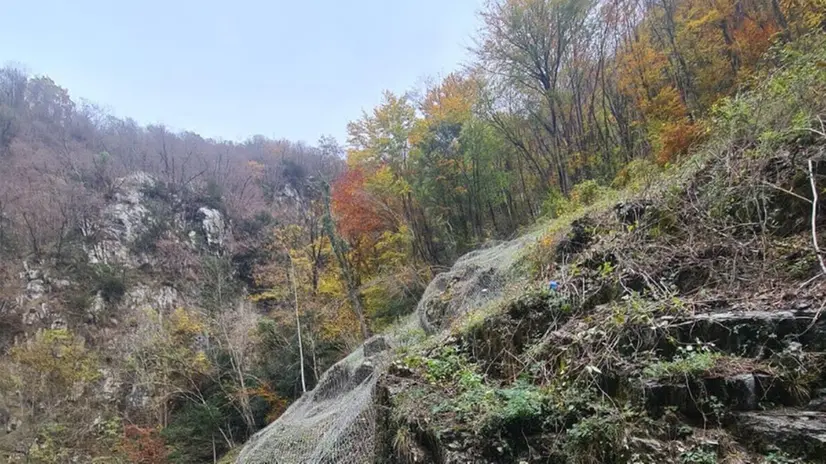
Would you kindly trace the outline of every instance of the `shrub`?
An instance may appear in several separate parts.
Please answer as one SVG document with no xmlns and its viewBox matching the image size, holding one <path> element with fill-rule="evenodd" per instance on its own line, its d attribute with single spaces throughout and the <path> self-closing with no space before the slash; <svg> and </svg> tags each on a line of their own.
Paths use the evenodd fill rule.
<svg viewBox="0 0 826 464">
<path fill-rule="evenodd" d="M 596 180 L 589 179 L 574 186 L 571 191 L 570 198 L 573 203 L 578 206 L 589 206 L 593 204 L 604 194 L 606 189 L 600 185 Z"/>
<path fill-rule="evenodd" d="M 679 157 L 688 153 L 691 148 L 696 146 L 706 138 L 707 132 L 705 126 L 699 122 L 691 122 L 685 119 L 679 121 L 666 123 L 662 125 L 657 134 L 657 144 L 659 147 L 657 154 L 657 161 L 660 165 L 664 165 L 675 162 Z"/>
<path fill-rule="evenodd" d="M 814 136 L 808 128 L 821 128 L 815 116 L 824 112 L 822 95 L 826 88 L 826 68 L 822 65 L 826 59 L 826 39 L 820 33 L 801 38 L 793 43 L 780 45 L 771 51 L 775 60 L 784 63 L 780 67 L 772 68 L 772 73 L 762 73 L 754 90 L 721 100 L 712 110 L 716 136 L 728 144 L 755 145 L 754 153 L 760 156 L 774 156 L 781 145 L 793 143 L 797 140 Z"/>
<path fill-rule="evenodd" d="M 165 441 L 160 435 L 158 430 L 153 428 L 143 428 L 133 425 L 126 425 L 124 429 L 122 438 L 118 447 L 119 451 L 132 463 L 139 464 L 167 464 L 168 458 Z"/>
<path fill-rule="evenodd" d="M 552 218 L 557 218 L 575 209 L 571 201 L 566 198 L 559 190 L 554 188 L 548 194 L 542 205 L 542 214 Z"/>
<path fill-rule="evenodd" d="M 92 279 L 93 277 L 93 288 L 96 293 L 99 292 L 103 298 L 108 303 L 118 303 L 126 293 L 125 271 L 109 265 L 98 265 L 93 268 Z"/>
<path fill-rule="evenodd" d="M 446 346 L 436 357 L 424 359 L 424 378 L 430 382 L 437 383 L 454 380 L 456 376 L 460 375 L 467 362 L 463 356 L 459 354 L 457 349 L 452 346 Z"/>
<path fill-rule="evenodd" d="M 599 407 L 597 413 L 580 421 L 568 430 L 564 447 L 570 462 L 578 464 L 595 464 L 624 462 L 622 458 L 625 448 L 624 444 L 631 412 Z"/>
<path fill-rule="evenodd" d="M 680 464 L 717 464 L 717 453 L 713 450 L 702 447 L 695 447 L 680 454 Z"/>
<path fill-rule="evenodd" d="M 517 382 L 514 386 L 497 391 L 497 407 L 491 409 L 487 417 L 487 427 L 494 428 L 524 425 L 530 427 L 532 422 L 538 422 L 543 416 L 547 399 L 540 389 L 534 385 L 524 382 Z"/>
</svg>

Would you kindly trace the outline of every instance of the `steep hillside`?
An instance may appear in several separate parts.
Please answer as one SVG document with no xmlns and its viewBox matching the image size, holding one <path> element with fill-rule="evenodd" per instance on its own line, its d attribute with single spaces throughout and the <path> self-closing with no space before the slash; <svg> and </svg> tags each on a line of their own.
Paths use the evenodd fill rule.
<svg viewBox="0 0 826 464">
<path fill-rule="evenodd" d="M 821 462 L 826 451 L 825 374 L 823 353 L 826 330 L 822 316 L 826 298 L 826 272 L 816 240 L 826 224 L 824 203 L 812 203 L 826 191 L 826 141 L 822 119 L 826 78 L 821 38 L 786 50 L 786 65 L 755 90 L 721 104 L 710 143 L 682 166 L 654 180 L 652 188 L 619 200 L 607 193 L 593 205 L 552 222 L 543 237 L 523 251 L 523 263 L 537 280 L 487 306 L 472 306 L 441 337 L 417 347 L 405 347 L 378 383 L 377 400 L 386 416 L 379 420 L 377 462 L 547 462 L 606 463 Z M 447 288 L 438 296 L 449 301 L 453 296 Z"/>
<path fill-rule="evenodd" d="M 826 299 L 826 271 L 817 242 L 826 224 L 826 207 L 820 199 L 826 190 L 826 135 L 823 125 L 826 72 L 823 37 L 812 36 L 777 51 L 782 67 L 766 73 L 758 87 L 719 104 L 708 141 L 689 159 L 660 173 L 640 163 L 629 167 L 621 192 L 596 187 L 587 195 L 558 205 L 562 214 L 525 237 L 468 254 L 430 284 L 413 319 L 363 348 L 325 374 L 318 387 L 257 436 L 242 450 L 238 463 L 294 462 L 473 463 L 687 463 L 744 462 L 786 463 L 821 462 L 826 449 L 826 374 L 823 354 L 826 331 L 822 315 Z"/>
</svg>

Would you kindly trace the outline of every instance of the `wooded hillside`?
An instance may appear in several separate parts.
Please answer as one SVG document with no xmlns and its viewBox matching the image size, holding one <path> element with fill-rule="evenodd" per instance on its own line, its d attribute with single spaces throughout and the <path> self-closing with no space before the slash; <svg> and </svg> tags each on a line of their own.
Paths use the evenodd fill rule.
<svg viewBox="0 0 826 464">
<path fill-rule="evenodd" d="M 512 237 L 542 218 L 553 218 L 594 202 L 605 189 L 632 188 L 680 161 L 704 141 L 736 94 L 753 88 L 785 59 L 783 45 L 826 31 L 826 9 L 821 0 L 488 0 L 482 9 L 471 64 L 404 94 L 385 92 L 382 104 L 347 125 L 348 141 L 324 138 L 313 144 L 255 136 L 244 142 L 217 141 L 109 115 L 93 103 L 78 100 L 46 76 L 33 76 L 13 66 L 0 69 L 0 370 L 0 420 L 9 434 L 0 440 L 0 458 L 59 463 L 74 457 L 100 456 L 103 462 L 212 462 L 278 416 L 289 403 L 314 386 L 323 371 L 366 339 L 411 313 L 429 280 L 463 254 L 493 241 Z M 801 109 L 787 126 L 811 126 L 819 116 Z M 122 251 L 102 253 L 103 243 Z"/>
</svg>

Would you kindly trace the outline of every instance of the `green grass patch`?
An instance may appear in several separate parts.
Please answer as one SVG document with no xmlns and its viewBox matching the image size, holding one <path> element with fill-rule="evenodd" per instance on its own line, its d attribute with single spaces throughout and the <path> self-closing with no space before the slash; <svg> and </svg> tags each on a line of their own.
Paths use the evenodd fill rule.
<svg viewBox="0 0 826 464">
<path fill-rule="evenodd" d="M 654 379 L 662 379 L 682 377 L 694 377 L 711 371 L 717 366 L 718 362 L 725 358 L 725 355 L 712 351 L 710 347 L 689 345 L 688 347 L 680 347 L 677 355 L 670 361 L 662 361 L 654 363 L 648 366 L 642 371 L 645 378 Z"/>
</svg>

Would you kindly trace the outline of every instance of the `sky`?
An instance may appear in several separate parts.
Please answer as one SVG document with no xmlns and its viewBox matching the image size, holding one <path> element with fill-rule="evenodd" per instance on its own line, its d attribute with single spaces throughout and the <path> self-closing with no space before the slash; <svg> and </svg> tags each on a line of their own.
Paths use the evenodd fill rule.
<svg viewBox="0 0 826 464">
<path fill-rule="evenodd" d="M 88 99 L 120 117 L 131 117 L 143 124 L 162 123 L 174 129 L 193 131 L 210 138 L 240 141 L 255 134 L 314 143 L 322 135 L 331 135 L 345 143 L 347 123 L 380 103 L 384 89 L 401 93 L 421 84 L 424 78 L 444 76 L 470 59 L 467 50 L 478 27 L 477 12 L 484 0 L 102 0 L 0 0 L 4 18 L 0 33 L 0 63 L 18 63 L 34 74 L 48 76 L 71 93 L 73 100 Z"/>
</svg>

